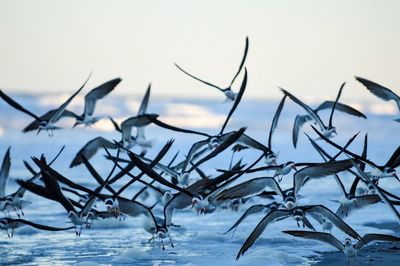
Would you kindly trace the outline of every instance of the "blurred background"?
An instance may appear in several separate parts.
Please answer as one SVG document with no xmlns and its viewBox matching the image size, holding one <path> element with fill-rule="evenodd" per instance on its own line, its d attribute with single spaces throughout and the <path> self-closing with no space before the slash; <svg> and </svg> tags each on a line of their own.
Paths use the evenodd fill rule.
<svg viewBox="0 0 400 266">
<path fill-rule="evenodd" d="M 180 72 L 173 63 L 177 63 L 190 72 L 206 80 L 223 87 L 228 85 L 240 62 L 245 44 L 245 37 L 249 35 L 250 47 L 246 65 L 249 71 L 249 80 L 246 98 L 277 99 L 282 96 L 277 87 L 282 86 L 307 100 L 334 98 L 341 83 L 348 80 L 348 85 L 343 94 L 343 99 L 355 102 L 369 100 L 378 101 L 355 81 L 353 76 L 358 75 L 375 81 L 395 90 L 399 87 L 398 69 L 400 68 L 399 1 L 349 0 L 253 1 L 214 1 L 154 0 L 144 1 L 118 0 L 114 1 L 92 0 L 57 1 L 53 0 L 16 0 L 10 1 L 0 0 L 0 88 L 9 93 L 62 93 L 75 91 L 86 78 L 89 72 L 94 71 L 88 87 L 93 87 L 111 78 L 120 77 L 124 80 L 112 94 L 142 95 L 148 83 L 153 82 L 153 97 L 193 97 L 225 99 L 219 92 L 192 79 Z M 234 90 L 238 89 L 241 79 L 238 80 Z M 394 105 L 389 104 L 390 110 L 395 111 Z"/>
</svg>

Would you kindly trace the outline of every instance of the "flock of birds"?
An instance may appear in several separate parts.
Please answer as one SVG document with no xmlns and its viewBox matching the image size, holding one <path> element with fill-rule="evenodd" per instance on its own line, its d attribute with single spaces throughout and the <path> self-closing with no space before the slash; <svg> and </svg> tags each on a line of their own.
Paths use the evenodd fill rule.
<svg viewBox="0 0 400 266">
<path fill-rule="evenodd" d="M 358 135 L 353 136 L 346 144 L 340 145 L 331 140 L 337 132 L 333 124 L 334 112 L 340 111 L 356 117 L 367 118 L 364 114 L 339 101 L 345 82 L 340 88 L 335 101 L 325 101 L 316 109 L 310 107 L 288 91 L 282 88 L 283 95 L 272 121 L 267 145 L 246 134 L 246 127 L 227 132 L 226 127 L 240 102 L 246 88 L 248 75 L 245 64 L 249 43 L 247 37 L 245 51 L 238 70 L 227 88 L 222 88 L 192 75 L 176 64 L 179 70 L 196 80 L 221 91 L 232 106 L 220 130 L 214 134 L 186 129 L 165 123 L 157 114 L 147 112 L 151 89 L 149 84 L 137 114 L 119 124 L 113 118 L 108 117 L 122 137 L 119 141 L 109 140 L 100 136 L 93 139 L 83 146 L 72 160 L 70 167 L 85 166 L 89 173 L 98 183 L 97 187 L 91 188 L 78 184 L 55 169 L 51 166 L 63 149 L 51 161 L 44 157 L 31 157 L 38 170 L 24 160 L 25 167 L 33 176 L 27 180 L 18 179 L 19 189 L 13 193 L 6 196 L 5 189 L 11 165 L 10 148 L 5 152 L 0 175 L 0 209 L 5 215 L 0 221 L 0 227 L 11 238 L 15 229 L 25 225 L 49 231 L 75 230 L 77 237 L 81 234 L 82 228 L 89 228 L 96 220 L 104 219 L 145 216 L 147 221 L 142 227 L 152 235 L 152 241 L 158 236 L 163 249 L 166 238 L 174 246 L 170 236 L 170 227 L 180 226 L 172 222 L 173 212 L 191 208 L 199 214 L 210 215 L 219 208 L 238 211 L 240 205 L 254 198 L 267 204 L 251 205 L 243 214 L 226 232 L 234 231 L 248 216 L 258 213 L 265 214 L 245 241 L 237 254 L 237 260 L 254 244 L 269 224 L 288 218 L 295 219 L 298 226 L 308 229 L 284 231 L 288 235 L 326 242 L 344 253 L 348 258 L 356 261 L 358 250 L 371 241 L 400 241 L 396 236 L 380 234 L 359 235 L 345 220 L 354 210 L 381 202 L 387 205 L 400 223 L 400 215 L 395 206 L 400 204 L 400 197 L 379 186 L 379 181 L 384 178 L 394 178 L 400 181 L 396 174 L 396 168 L 400 166 L 400 145 L 393 153 L 385 165 L 378 165 L 367 157 L 368 137 L 364 137 L 364 148 L 361 155 L 351 151 L 347 148 Z M 90 126 L 103 118 L 94 116 L 96 103 L 110 93 L 122 80 L 117 78 L 100 85 L 86 94 L 83 113 L 78 115 L 68 110 L 68 106 L 83 89 L 87 81 L 59 107 L 42 115 L 34 114 L 0 90 L 0 97 L 12 107 L 30 116 L 34 119 L 22 132 L 46 130 L 53 137 L 53 131 L 61 128 L 56 125 L 64 116 L 75 120 L 74 127 L 79 125 Z M 290 161 L 278 164 L 278 153 L 272 146 L 272 138 L 287 98 L 302 107 L 306 113 L 296 116 L 293 129 L 293 144 L 296 148 L 302 126 L 309 123 L 319 138 L 315 139 L 305 134 L 322 159 L 320 162 L 300 163 Z M 173 146 L 174 140 L 168 141 L 153 159 L 146 157 L 146 151 L 152 147 L 152 142 L 145 138 L 145 127 L 151 124 L 161 127 L 168 131 L 197 135 L 200 140 L 194 143 L 188 151 L 178 151 L 185 155 L 185 160 L 176 163 L 177 153 L 167 165 L 160 162 Z M 22 218 L 24 208 L 31 203 L 23 198 L 27 191 L 48 200 L 57 202 L 64 207 L 72 226 L 64 228 L 57 228 L 35 223 Z M 343 196 L 338 200 L 339 208 L 334 211 L 322 205 L 302 205 L 298 202 L 300 190 L 312 179 L 335 178 Z M 355 77 L 372 93 L 385 101 L 394 100 L 400 109 L 400 97 L 387 88 L 363 78 Z M 228 168 L 216 170 L 217 176 L 210 176 L 200 169 L 204 163 L 211 160 L 222 160 L 217 156 L 232 147 L 232 155 Z M 89 161 L 100 151 L 105 153 L 105 158 L 113 163 L 113 167 L 104 179 Z M 246 149 L 252 149 L 259 153 L 257 160 L 243 163 L 243 159 L 236 161 L 234 155 Z M 343 172 L 349 173 L 355 178 L 348 192 L 339 177 Z M 159 201 L 149 206 L 142 200 L 149 191 L 159 194 Z M 334 226 L 349 236 L 342 243 L 330 233 Z M 292 187 L 281 187 L 280 180 L 294 171 Z M 330 154 L 320 146 L 316 140 L 325 142 L 337 149 L 337 154 Z M 329 122 L 323 121 L 318 113 L 325 109 L 330 109 Z M 231 88 L 239 76 L 243 76 L 239 91 L 235 93 Z M 129 188 L 140 184 L 140 189 L 134 195 L 122 194 Z M 127 176 L 129 180 L 125 185 L 117 187 L 116 182 Z M 160 205 L 163 211 L 160 218 L 154 210 Z M 139 153 L 131 150 L 136 146 L 140 148 Z M 135 168 L 140 174 L 131 173 Z M 135 128 L 136 136 L 132 133 Z"/>
</svg>

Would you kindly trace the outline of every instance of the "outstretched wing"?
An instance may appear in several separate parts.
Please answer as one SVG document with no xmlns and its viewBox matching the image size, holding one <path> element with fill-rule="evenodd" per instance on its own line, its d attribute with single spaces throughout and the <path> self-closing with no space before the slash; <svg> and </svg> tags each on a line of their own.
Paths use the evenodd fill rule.
<svg viewBox="0 0 400 266">
<path fill-rule="evenodd" d="M 245 67 L 245 72 L 243 80 L 237 96 L 236 97 L 234 102 L 223 125 L 219 133 L 220 134 L 222 134 L 230 118 L 236 109 L 241 100 L 241 99 L 246 88 L 247 82 L 247 70 Z"/>
<path fill-rule="evenodd" d="M 2 165 L 0 171 L 0 198 L 3 198 L 5 195 L 5 188 L 8 177 L 11 164 L 10 153 L 10 148 L 12 147 L 9 147 L 6 152 L 3 159 Z"/>
<path fill-rule="evenodd" d="M 263 218 L 255 228 L 246 240 L 239 251 L 237 255 L 236 260 L 238 260 L 254 243 L 260 236 L 264 231 L 268 224 L 278 219 L 283 219 L 291 216 L 290 212 L 286 210 L 276 210 L 269 213 L 263 217 Z"/>
<path fill-rule="evenodd" d="M 57 108 L 51 116 L 48 121 L 51 123 L 53 123 L 57 122 L 66 108 L 69 104 L 75 97 L 84 87 L 88 81 L 91 75 L 91 72 L 88 77 L 81 87 L 72 95 L 59 107 Z"/>
<path fill-rule="evenodd" d="M 149 100 L 151 89 L 151 83 L 150 83 L 142 100 L 141 104 L 139 108 L 137 116 L 138 115 L 142 115 L 146 113 L 147 112 L 147 108 Z"/>
<path fill-rule="evenodd" d="M 113 142 L 109 141 L 102 137 L 98 137 L 91 140 L 82 147 L 78 152 L 74 158 L 70 165 L 71 168 L 83 163 L 82 159 L 83 155 L 87 160 L 89 160 L 96 154 L 98 150 L 104 147 L 108 148 L 109 149 L 116 149 L 117 145 Z"/>
<path fill-rule="evenodd" d="M 282 231 L 282 232 L 293 236 L 298 237 L 315 240 L 327 243 L 328 244 L 343 252 L 344 250 L 344 245 L 332 235 L 328 233 L 318 232 L 308 231 L 292 230 L 288 230 L 286 231 Z"/>
<path fill-rule="evenodd" d="M 400 241 L 400 238 L 394 236 L 382 234 L 367 234 L 362 237 L 362 238 L 355 246 L 356 249 L 360 249 L 361 248 L 365 245 L 373 241 L 385 241 L 396 242 Z"/>
<path fill-rule="evenodd" d="M 241 71 L 243 67 L 247 56 L 249 45 L 249 40 L 247 36 L 246 37 L 246 42 L 244 52 L 241 63 L 240 62 L 239 68 L 237 72 L 233 78 L 229 86 L 230 88 Z"/>
<path fill-rule="evenodd" d="M 26 109 L 7 95 L 1 90 L 0 91 L 0 97 L 11 106 L 20 111 L 25 113 L 34 118 L 37 120 L 41 121 L 41 119 L 37 116 L 28 110 Z"/>
<path fill-rule="evenodd" d="M 96 103 L 97 100 L 101 99 L 111 92 L 121 81 L 121 79 L 120 78 L 116 78 L 104 83 L 101 85 L 91 90 L 90 92 L 86 94 L 85 99 L 84 116 L 89 116 L 93 115 Z"/>
<path fill-rule="evenodd" d="M 398 106 L 398 107 L 400 111 L 400 97 L 391 90 L 376 83 L 366 79 L 359 77 L 356 76 L 355 79 L 361 83 L 373 94 L 383 100 L 386 101 L 394 100 Z"/>
</svg>

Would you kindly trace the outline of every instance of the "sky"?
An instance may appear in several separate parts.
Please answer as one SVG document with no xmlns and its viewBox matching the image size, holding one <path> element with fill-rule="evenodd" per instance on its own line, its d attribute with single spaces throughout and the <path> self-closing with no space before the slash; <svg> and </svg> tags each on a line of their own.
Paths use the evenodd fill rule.
<svg viewBox="0 0 400 266">
<path fill-rule="evenodd" d="M 71 92 L 79 88 L 91 71 L 92 75 L 87 88 L 91 88 L 115 77 L 120 77 L 124 80 L 113 93 L 142 95 L 150 81 L 153 96 L 224 98 L 221 93 L 186 76 L 173 65 L 174 61 L 195 75 L 223 87 L 228 85 L 239 65 L 245 44 L 245 37 L 249 36 L 250 46 L 246 64 L 249 74 L 246 96 L 252 98 L 270 98 L 277 99 L 282 96 L 277 86 L 282 86 L 303 99 L 324 98 L 334 98 L 342 82 L 348 81 L 342 97 L 355 101 L 374 98 L 353 79 L 354 75 L 362 76 L 382 84 L 399 93 L 400 81 L 398 73 L 400 66 L 400 15 L 400 1 L 345 0 L 261 1 L 257 0 L 247 1 L 230 0 L 224 1 L 207 0 L 199 1 L 175 0 L 166 1 L 78 0 L 63 1 L 53 0 L 0 0 L 0 88 L 9 93 L 52 93 Z M 242 75 L 232 89 L 238 90 Z"/>
</svg>

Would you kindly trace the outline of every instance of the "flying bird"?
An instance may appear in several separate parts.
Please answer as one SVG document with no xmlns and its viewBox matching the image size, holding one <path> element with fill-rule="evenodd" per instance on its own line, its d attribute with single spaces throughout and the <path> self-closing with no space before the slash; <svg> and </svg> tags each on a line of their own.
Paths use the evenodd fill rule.
<svg viewBox="0 0 400 266">
<path fill-rule="evenodd" d="M 227 100 L 229 100 L 234 101 L 237 96 L 238 95 L 234 92 L 233 92 L 231 88 L 237 77 L 240 73 L 244 65 L 247 55 L 248 51 L 249 43 L 248 37 L 246 37 L 246 41 L 244 53 L 243 57 L 238 70 L 230 83 L 227 88 L 222 88 L 218 86 L 198 78 L 191 74 L 186 71 L 177 64 L 175 62 L 175 66 L 181 71 L 187 75 L 207 85 L 215 88 L 225 94 Z"/>
</svg>

